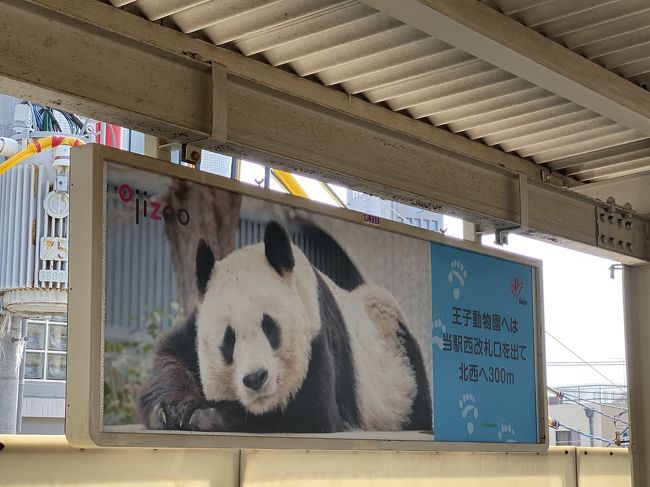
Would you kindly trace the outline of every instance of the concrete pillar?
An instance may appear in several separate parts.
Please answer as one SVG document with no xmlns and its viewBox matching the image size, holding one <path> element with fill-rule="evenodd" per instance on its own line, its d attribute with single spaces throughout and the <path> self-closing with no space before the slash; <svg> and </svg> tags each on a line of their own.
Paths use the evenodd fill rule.
<svg viewBox="0 0 650 487">
<path fill-rule="evenodd" d="M 647 487 L 650 483 L 650 265 L 646 264 L 642 266 L 624 266 L 623 281 L 628 391 L 631 442 L 630 447 L 632 466 L 632 479 L 634 487 Z"/>
<path fill-rule="evenodd" d="M 25 344 L 22 335 L 22 318 L 10 315 L 6 322 L 4 316 L 0 317 L 0 434 L 12 434 L 17 432 L 17 415 L 20 372 Z"/>
</svg>

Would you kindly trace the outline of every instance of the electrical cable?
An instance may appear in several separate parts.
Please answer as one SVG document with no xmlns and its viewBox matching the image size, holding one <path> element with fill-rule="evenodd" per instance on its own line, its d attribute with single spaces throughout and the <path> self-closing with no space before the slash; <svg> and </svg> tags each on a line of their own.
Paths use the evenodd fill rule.
<svg viewBox="0 0 650 487">
<path fill-rule="evenodd" d="M 605 404 L 595 401 L 587 399 L 582 398 L 573 394 L 572 394 L 562 391 L 562 394 L 565 396 L 571 397 L 578 400 L 600 406 L 606 406 L 615 409 L 621 410 L 622 412 L 621 414 L 625 413 L 629 410 L 628 409 L 620 406 L 617 406 L 609 404 Z"/>
<path fill-rule="evenodd" d="M 585 433 L 580 430 L 567 425 L 554 418 L 548 417 L 548 426 L 556 430 L 563 428 L 577 433 L 588 438 L 597 440 L 603 443 L 611 444 L 616 442 L 616 440 L 611 440 L 596 436 Z"/>
<path fill-rule="evenodd" d="M 94 121 L 89 118 L 86 118 L 81 129 L 81 134 L 84 135 L 88 132 L 88 128 L 90 127 L 91 122 L 93 122 Z"/>
<path fill-rule="evenodd" d="M 566 429 L 577 433 L 585 437 L 590 439 L 594 439 L 600 441 L 604 444 L 606 443 L 609 444 L 613 443 L 613 441 L 609 439 L 607 439 L 597 436 L 588 434 L 581 431 L 575 428 L 573 428 L 562 423 L 558 421 L 557 422 L 558 426 L 560 426 Z"/>
<path fill-rule="evenodd" d="M 66 119 L 70 127 L 71 132 L 74 134 L 79 134 L 79 130 L 83 125 L 76 115 L 66 112 L 60 111 L 59 111 Z"/>
<path fill-rule="evenodd" d="M 71 133 L 75 134 L 80 134 L 80 131 L 83 126 L 83 124 L 79 118 L 75 115 L 71 113 L 65 112 L 60 110 L 56 110 L 64 116 L 69 126 Z"/>
<path fill-rule="evenodd" d="M 555 337 L 551 333 L 546 330 L 546 334 L 567 350 L 576 357 L 582 362 L 591 368 L 608 382 L 615 387 L 619 389 L 623 392 L 626 392 L 618 385 L 614 383 L 614 382 L 599 371 L 575 352 Z"/>
<path fill-rule="evenodd" d="M 70 135 L 83 135 L 89 120 L 84 123 L 76 114 L 71 113 L 45 106 L 28 102 L 24 102 L 30 107 L 33 117 L 33 129 L 37 131 L 56 132 L 65 133 L 60 122 L 56 117 L 54 112 L 58 112 L 65 120 L 68 126 Z"/>
<path fill-rule="evenodd" d="M 626 362 L 618 360 L 613 360 L 611 361 L 596 361 L 590 362 L 591 365 L 599 367 L 606 366 L 625 366 Z M 546 362 L 546 366 L 563 366 L 561 367 L 570 366 L 584 366 L 586 365 L 580 362 L 564 361 L 559 361 L 555 362 Z"/>
<path fill-rule="evenodd" d="M 557 396 L 555 397 L 563 398 L 570 402 L 577 404 L 584 408 L 585 406 L 578 401 L 574 399 L 567 397 L 560 391 L 555 390 L 547 386 L 547 389 L 552 392 Z M 611 419 L 616 422 L 620 422 L 628 426 L 628 422 L 619 418 L 615 417 L 593 408 L 588 408 L 595 413 Z"/>
<path fill-rule="evenodd" d="M 50 121 L 51 130 L 57 132 L 63 132 L 63 131 L 59 123 L 54 114 L 54 110 L 50 107 L 46 107 L 46 110 L 48 114 L 48 117 Z"/>
<path fill-rule="evenodd" d="M 42 130 L 47 131 L 51 130 L 50 129 L 49 118 L 47 111 L 44 110 L 40 113 L 42 113 L 43 121 L 42 126 Z"/>
</svg>

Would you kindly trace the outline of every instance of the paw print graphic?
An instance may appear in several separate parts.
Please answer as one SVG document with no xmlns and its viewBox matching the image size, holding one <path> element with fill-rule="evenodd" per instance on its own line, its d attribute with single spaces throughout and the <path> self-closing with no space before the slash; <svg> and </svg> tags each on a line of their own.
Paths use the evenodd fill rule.
<svg viewBox="0 0 650 487">
<path fill-rule="evenodd" d="M 455 286 L 452 291 L 453 298 L 457 300 L 460 298 L 461 290 L 464 287 L 468 274 L 467 270 L 463 264 L 463 263 L 458 260 L 453 260 L 450 265 L 450 270 L 448 274 L 448 282 Z"/>
<path fill-rule="evenodd" d="M 467 420 L 467 431 L 469 435 L 473 434 L 474 430 L 474 425 L 473 421 L 478 419 L 479 413 L 477 408 L 475 396 L 471 393 L 464 393 L 459 400 L 459 406 L 461 413 L 461 417 Z"/>
</svg>

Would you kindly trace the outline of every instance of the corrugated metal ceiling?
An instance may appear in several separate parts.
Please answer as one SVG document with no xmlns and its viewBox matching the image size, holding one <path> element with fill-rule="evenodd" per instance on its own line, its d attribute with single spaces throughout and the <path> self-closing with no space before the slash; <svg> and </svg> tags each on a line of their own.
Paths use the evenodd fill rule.
<svg viewBox="0 0 650 487">
<path fill-rule="evenodd" d="M 283 68 L 405 114 L 513 153 L 586 182 L 599 181 L 650 170 L 650 138 L 530 83 L 398 21 L 357 1 L 317 0 L 110 0 L 115 7 L 126 6 L 149 19 Z M 646 0 L 550 0 L 485 0 L 487 4 L 637 83 L 647 82 L 650 75 L 650 3 Z"/>
<path fill-rule="evenodd" d="M 573 0 L 569 2 L 565 0 L 481 0 L 485 4 L 514 19 L 534 30 L 631 81 L 640 85 L 650 85 L 650 0 Z"/>
</svg>

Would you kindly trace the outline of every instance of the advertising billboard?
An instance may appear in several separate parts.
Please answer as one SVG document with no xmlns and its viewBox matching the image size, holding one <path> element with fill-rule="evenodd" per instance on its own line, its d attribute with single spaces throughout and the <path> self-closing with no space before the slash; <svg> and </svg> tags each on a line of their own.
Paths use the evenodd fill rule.
<svg viewBox="0 0 650 487">
<path fill-rule="evenodd" d="M 443 449 L 538 451 L 546 446 L 539 263 L 356 212 L 326 206 L 159 161 L 96 146 L 76 151 L 72 162 L 71 215 L 68 410 L 66 433 L 75 445 L 202 446 L 292 448 L 424 450 Z"/>
</svg>

